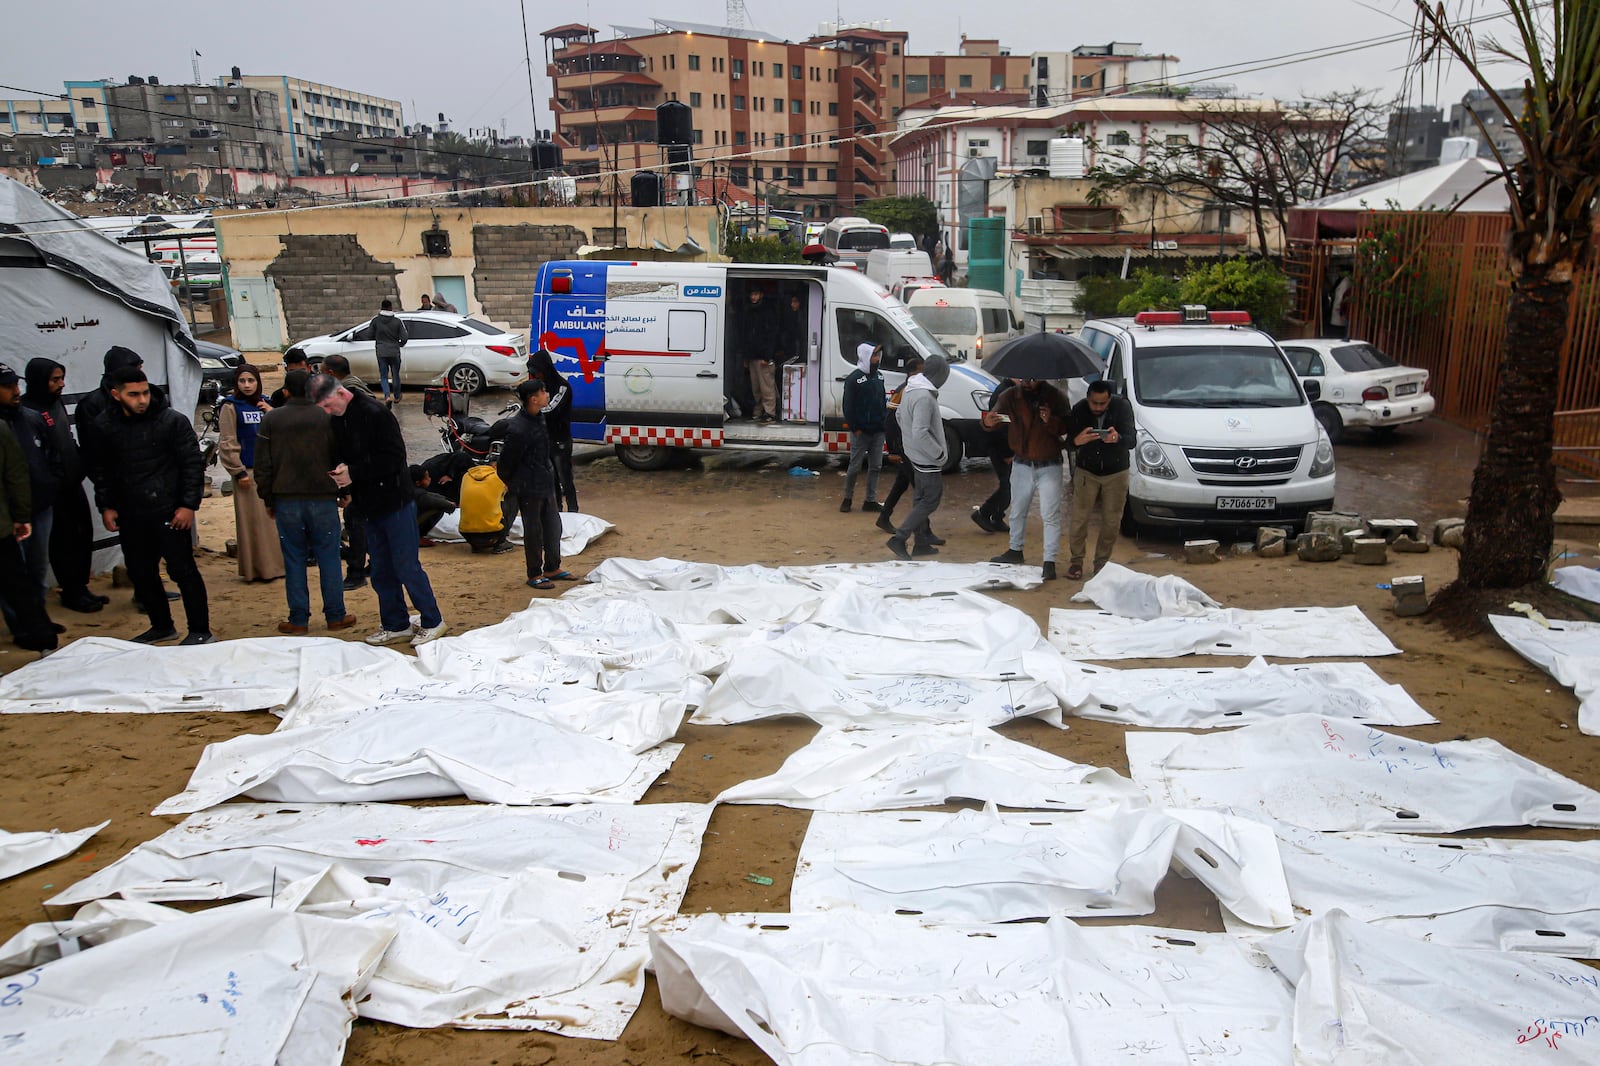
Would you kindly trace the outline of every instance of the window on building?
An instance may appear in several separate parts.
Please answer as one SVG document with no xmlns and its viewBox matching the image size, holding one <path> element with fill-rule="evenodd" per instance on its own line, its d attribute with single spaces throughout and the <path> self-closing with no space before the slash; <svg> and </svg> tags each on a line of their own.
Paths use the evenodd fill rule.
<svg viewBox="0 0 1600 1066">
<path fill-rule="evenodd" d="M 799 80 L 803 77 L 801 65 L 790 65 L 790 77 L 795 80 Z"/>
<path fill-rule="evenodd" d="M 774 113 L 782 113 L 784 109 L 784 98 L 773 98 L 772 103 Z"/>
<path fill-rule="evenodd" d="M 905 77 L 905 89 L 907 94 L 919 99 L 928 95 L 929 76 L 925 74 L 914 75 L 908 73 Z"/>
<path fill-rule="evenodd" d="M 672 54 L 667 57 L 670 69 L 676 70 L 676 55 Z"/>
<path fill-rule="evenodd" d="M 932 88 L 936 90 L 942 90 L 946 87 L 944 74 L 938 74 L 933 76 L 932 81 Z"/>
<path fill-rule="evenodd" d="M 746 109 L 746 98 L 742 95 L 734 95 L 732 108 L 733 110 L 742 111 Z"/>
<path fill-rule="evenodd" d="M 1026 154 L 1030 156 L 1046 156 L 1048 153 L 1048 140 L 1028 140 L 1026 143 Z"/>
<path fill-rule="evenodd" d="M 691 144 L 699 145 L 703 143 L 703 131 L 699 129 L 695 129 L 691 131 Z"/>
<path fill-rule="evenodd" d="M 762 167 L 758 166 L 753 168 L 752 175 L 753 179 L 758 182 L 762 181 L 764 177 L 764 172 Z"/>
<path fill-rule="evenodd" d="M 901 53 L 901 46 L 897 43 L 891 43 L 891 54 L 898 57 Z"/>
<path fill-rule="evenodd" d="M 291 110 L 299 110 L 299 105 L 298 98 L 291 96 L 290 101 Z"/>
<path fill-rule="evenodd" d="M 739 59 L 733 59 L 732 64 L 731 78 L 735 79 L 739 79 L 743 78 L 745 65 L 743 60 Z"/>
<path fill-rule="evenodd" d="M 838 106 L 837 102 L 830 102 L 828 105 L 828 114 L 831 116 L 838 116 Z"/>
<path fill-rule="evenodd" d="M 734 144 L 737 146 L 744 146 L 746 143 L 746 133 L 742 131 L 734 131 Z"/>
<path fill-rule="evenodd" d="M 785 64 L 781 62 L 772 63 L 772 78 L 779 80 L 783 80 L 785 73 Z"/>
<path fill-rule="evenodd" d="M 826 171 L 826 181 L 831 182 L 837 182 L 837 170 L 834 168 L 828 168 Z"/>
<path fill-rule="evenodd" d="M 688 70 L 697 71 L 701 69 L 701 57 L 697 54 L 688 54 L 687 59 Z"/>
<path fill-rule="evenodd" d="M 1095 79 L 1096 75 L 1091 74 L 1079 75 L 1074 78 L 1075 83 L 1078 88 L 1086 88 L 1091 89 L 1095 87 Z"/>
<path fill-rule="evenodd" d="M 1169 146 L 1174 147 L 1180 147 L 1190 144 L 1190 137 L 1186 134 L 1168 134 L 1165 139 L 1165 143 Z"/>
<path fill-rule="evenodd" d="M 790 166 L 787 170 L 787 183 L 792 186 L 798 186 L 802 184 L 802 169 L 797 166 Z"/>
<path fill-rule="evenodd" d="M 1006 77 L 1004 73 L 996 73 L 991 75 L 991 89 L 994 91 L 1003 91 L 1006 87 Z"/>
<path fill-rule="evenodd" d="M 177 102 L 177 98 L 176 94 L 163 94 L 162 98 L 164 102 Z"/>
<path fill-rule="evenodd" d="M 958 88 L 968 89 L 972 88 L 972 75 L 968 74 L 963 74 L 958 76 Z"/>
<path fill-rule="evenodd" d="M 900 88 L 900 76 L 894 73 L 891 77 L 891 88 Z"/>
<path fill-rule="evenodd" d="M 790 114 L 799 114 L 803 113 L 803 101 L 796 99 L 792 99 L 790 102 Z"/>
<path fill-rule="evenodd" d="M 90 134 L 100 134 L 100 123 L 91 121 L 85 123 L 85 131 Z M 0 119 L 0 121 L 4 121 L 4 119 Z"/>
<path fill-rule="evenodd" d="M 193 102 L 198 105 L 204 105 L 209 103 L 209 96 L 205 94 L 198 94 L 193 97 Z"/>
<path fill-rule="evenodd" d="M 80 105 L 86 109 L 94 109 L 97 105 L 97 101 L 92 97 L 84 97 L 79 100 Z"/>
<path fill-rule="evenodd" d="M 1108 135 L 1106 143 L 1111 146 L 1127 146 L 1131 144 L 1131 134 L 1127 131 L 1115 131 Z"/>
<path fill-rule="evenodd" d="M 701 92 L 690 92 L 689 97 L 689 105 L 693 108 L 697 108 L 701 106 L 702 96 Z"/>
<path fill-rule="evenodd" d="M 818 168 L 812 167 L 807 170 L 807 180 L 811 182 L 816 182 L 818 179 Z"/>
<path fill-rule="evenodd" d="M 778 133 L 773 136 L 773 146 L 780 148 L 785 146 L 785 135 L 782 133 Z"/>
<path fill-rule="evenodd" d="M 731 167 L 729 173 L 729 177 L 732 184 L 742 187 L 747 187 L 749 183 L 749 175 L 747 169 L 743 167 Z"/>
</svg>

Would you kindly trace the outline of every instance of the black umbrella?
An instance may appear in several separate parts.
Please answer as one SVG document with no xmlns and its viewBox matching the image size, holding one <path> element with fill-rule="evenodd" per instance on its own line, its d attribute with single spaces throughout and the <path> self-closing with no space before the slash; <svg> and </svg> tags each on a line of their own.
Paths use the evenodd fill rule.
<svg viewBox="0 0 1600 1066">
<path fill-rule="evenodd" d="M 1024 380 L 1068 379 L 1101 374 L 1102 367 L 1097 352 L 1075 336 L 1059 333 L 1032 333 L 1006 342 L 982 359 L 982 369 L 995 376 Z"/>
</svg>

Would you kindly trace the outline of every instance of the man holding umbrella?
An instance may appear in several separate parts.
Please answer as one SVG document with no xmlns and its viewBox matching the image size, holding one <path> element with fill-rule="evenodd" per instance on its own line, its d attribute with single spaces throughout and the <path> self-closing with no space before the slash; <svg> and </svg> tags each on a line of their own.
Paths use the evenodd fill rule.
<svg viewBox="0 0 1600 1066">
<path fill-rule="evenodd" d="M 1007 422 L 1008 442 L 1014 454 L 1011 473 L 1011 502 L 1008 515 L 1009 549 L 991 561 L 1023 564 L 1027 514 L 1034 496 L 1038 495 L 1043 526 L 1042 579 L 1054 581 L 1061 528 L 1061 501 L 1063 490 L 1063 444 L 1071 402 L 1048 380 L 1077 378 L 1100 372 L 1094 352 L 1076 338 L 1060 334 L 1030 334 L 1005 344 L 985 360 L 984 367 L 990 373 L 1018 381 L 1018 386 L 1002 393 L 982 419 L 988 429 Z"/>
</svg>

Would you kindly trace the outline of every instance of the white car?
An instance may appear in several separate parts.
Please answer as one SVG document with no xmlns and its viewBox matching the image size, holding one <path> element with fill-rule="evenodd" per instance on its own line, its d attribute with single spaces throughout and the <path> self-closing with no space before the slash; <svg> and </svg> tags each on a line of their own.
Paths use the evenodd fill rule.
<svg viewBox="0 0 1600 1066">
<path fill-rule="evenodd" d="M 396 313 L 405 325 L 410 340 L 402 350 L 400 378 L 403 385 L 445 385 L 472 394 L 490 386 L 512 388 L 527 379 L 527 337 L 460 314 L 418 311 Z M 314 368 L 328 355 L 341 354 L 349 360 L 352 372 L 375 389 L 380 381 L 370 320 L 337 332 L 301 341 L 292 347 L 303 352 Z"/>
<path fill-rule="evenodd" d="M 1397 427 L 1425 419 L 1433 413 L 1436 402 L 1428 391 L 1429 377 L 1428 371 L 1404 367 L 1369 343 L 1360 340 L 1312 339 L 1285 341 L 1280 344 L 1303 383 L 1315 382 L 1320 386 L 1321 396 L 1314 404 L 1314 412 L 1333 443 L 1338 441 L 1347 428 L 1366 428 L 1385 436 Z"/>
<path fill-rule="evenodd" d="M 901 233 L 894 233 L 890 235 L 890 249 L 898 251 L 920 251 L 916 237 L 910 233 Z"/>
</svg>

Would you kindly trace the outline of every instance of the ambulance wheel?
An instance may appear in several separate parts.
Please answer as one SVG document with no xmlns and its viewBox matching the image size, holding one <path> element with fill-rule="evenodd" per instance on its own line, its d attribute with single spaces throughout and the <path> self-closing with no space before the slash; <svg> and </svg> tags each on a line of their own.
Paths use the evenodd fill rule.
<svg viewBox="0 0 1600 1066">
<path fill-rule="evenodd" d="M 944 423 L 943 428 L 947 457 L 942 470 L 943 474 L 952 474 L 959 471 L 963 457 L 963 443 L 960 434 L 948 423 Z"/>
<path fill-rule="evenodd" d="M 667 467 L 672 457 L 671 452 L 675 450 L 657 446 L 616 445 L 615 449 L 620 462 L 630 469 L 640 471 L 654 471 Z"/>
<path fill-rule="evenodd" d="M 471 394 L 475 394 L 483 390 L 486 383 L 483 373 L 479 368 L 468 363 L 461 363 L 451 368 L 447 375 L 447 381 L 450 387 L 456 391 Z"/>
</svg>

